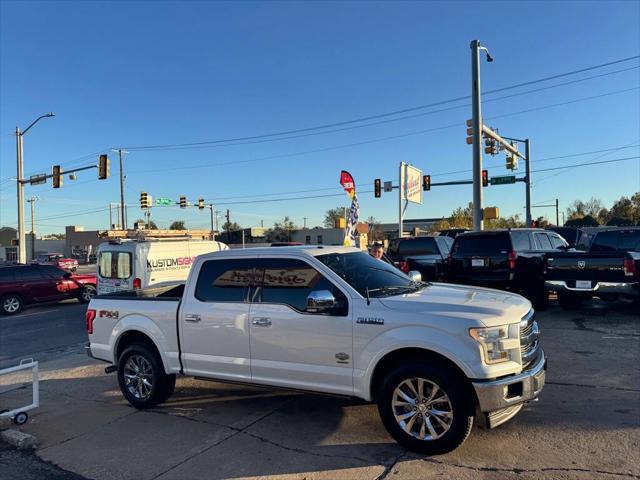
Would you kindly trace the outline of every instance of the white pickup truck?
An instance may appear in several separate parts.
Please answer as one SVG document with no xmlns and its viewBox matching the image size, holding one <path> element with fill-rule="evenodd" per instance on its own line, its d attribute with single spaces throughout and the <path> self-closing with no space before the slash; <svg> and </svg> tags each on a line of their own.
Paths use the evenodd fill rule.
<svg viewBox="0 0 640 480">
<path fill-rule="evenodd" d="M 87 313 L 88 355 L 114 364 L 104 370 L 117 372 L 119 385 L 125 398 L 136 408 L 149 408 L 166 401 L 173 392 L 177 374 L 224 381 L 349 396 L 376 402 L 384 426 L 399 443 L 414 451 L 431 454 L 448 452 L 462 444 L 469 434 L 475 419 L 489 429 L 510 419 L 520 411 L 524 403 L 535 399 L 545 383 L 546 359 L 538 343 L 538 328 L 530 302 L 519 295 L 488 289 L 445 284 L 416 282 L 390 265 L 354 248 L 317 246 L 229 250 L 198 256 L 185 284 L 98 296 L 91 300 Z"/>
</svg>

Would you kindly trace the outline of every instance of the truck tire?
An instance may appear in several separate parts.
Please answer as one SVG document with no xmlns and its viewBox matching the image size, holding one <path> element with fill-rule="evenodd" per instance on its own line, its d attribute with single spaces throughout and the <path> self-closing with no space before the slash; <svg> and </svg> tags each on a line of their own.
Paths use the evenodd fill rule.
<svg viewBox="0 0 640 480">
<path fill-rule="evenodd" d="M 22 298 L 16 294 L 8 294 L 3 296 L 0 300 L 0 313 L 4 315 L 12 315 L 20 312 L 24 305 Z"/>
<path fill-rule="evenodd" d="M 119 358 L 117 374 L 119 386 L 126 400 L 134 407 L 140 409 L 151 408 L 167 400 L 172 394 L 175 388 L 176 375 L 166 375 L 162 362 L 156 352 L 146 344 L 136 343 L 127 347 Z"/>
<path fill-rule="evenodd" d="M 564 292 L 557 292 L 557 298 L 560 305 L 563 309 L 575 309 L 580 307 L 583 302 L 584 298 L 580 295 Z"/>
<path fill-rule="evenodd" d="M 460 376 L 444 365 L 432 364 L 411 364 L 396 367 L 388 372 L 376 396 L 380 416 L 385 427 L 391 436 L 401 445 L 414 452 L 431 455 L 448 453 L 461 445 L 471 433 L 474 417 L 474 404 Z"/>
</svg>

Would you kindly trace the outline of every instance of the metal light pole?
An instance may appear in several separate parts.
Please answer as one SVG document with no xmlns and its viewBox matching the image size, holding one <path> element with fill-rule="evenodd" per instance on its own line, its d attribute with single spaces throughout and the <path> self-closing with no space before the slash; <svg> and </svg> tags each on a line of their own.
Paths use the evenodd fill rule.
<svg viewBox="0 0 640 480">
<path fill-rule="evenodd" d="M 483 124 L 481 109 L 480 56 L 480 51 L 485 50 L 488 63 L 493 61 L 486 47 L 482 47 L 479 40 L 473 40 L 470 45 L 472 52 L 471 60 L 472 62 L 472 107 L 473 115 L 472 119 L 473 141 L 473 230 L 479 231 L 483 229 L 482 210 L 482 153 L 481 149 L 482 137 L 482 128 Z"/>
<path fill-rule="evenodd" d="M 31 260 L 35 260 L 35 203 L 37 200 L 37 198 L 32 196 L 29 200 L 26 201 L 30 203 L 31 211 Z"/>
<path fill-rule="evenodd" d="M 19 127 L 16 126 L 16 140 L 17 162 L 17 182 L 18 236 L 18 263 L 26 263 L 26 255 L 24 215 L 24 184 L 25 184 L 23 168 L 23 137 L 37 122 L 43 118 L 52 117 L 56 115 L 52 112 L 39 117 L 30 124 L 25 130 L 21 132 Z"/>
<path fill-rule="evenodd" d="M 532 223 L 531 202 L 531 183 L 530 152 L 530 140 L 527 138 L 525 141 L 525 177 L 526 199 L 526 226 L 530 228 Z"/>
</svg>

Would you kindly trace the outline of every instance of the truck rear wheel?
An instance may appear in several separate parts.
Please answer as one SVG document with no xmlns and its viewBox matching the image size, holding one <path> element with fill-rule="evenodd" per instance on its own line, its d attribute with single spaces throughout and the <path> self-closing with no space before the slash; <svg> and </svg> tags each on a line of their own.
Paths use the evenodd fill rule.
<svg viewBox="0 0 640 480">
<path fill-rule="evenodd" d="M 378 408 L 383 423 L 390 434 L 399 444 L 412 451 L 424 454 L 443 454 L 454 450 L 464 442 L 470 433 L 473 425 L 473 404 L 465 387 L 458 375 L 452 372 L 449 368 L 436 365 L 416 364 L 396 367 L 388 373 L 377 395 Z"/>
<path fill-rule="evenodd" d="M 130 404 L 139 409 L 151 408 L 167 400 L 172 394 L 175 388 L 176 375 L 166 375 L 160 357 L 147 345 L 140 343 L 135 343 L 126 348 L 120 357 L 118 363 L 118 382 L 123 395 Z"/>
</svg>

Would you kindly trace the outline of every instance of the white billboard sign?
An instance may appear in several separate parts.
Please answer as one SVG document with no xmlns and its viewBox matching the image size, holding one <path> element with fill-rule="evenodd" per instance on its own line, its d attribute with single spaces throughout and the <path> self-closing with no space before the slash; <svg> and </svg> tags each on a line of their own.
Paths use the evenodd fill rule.
<svg viewBox="0 0 640 480">
<path fill-rule="evenodd" d="M 401 185 L 402 199 L 415 203 L 422 204 L 422 172 L 417 168 L 407 164 L 403 164 L 403 168 L 401 170 Z"/>
</svg>

